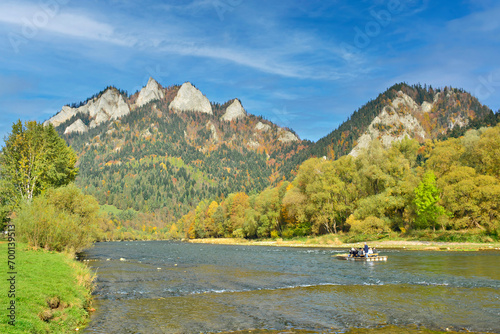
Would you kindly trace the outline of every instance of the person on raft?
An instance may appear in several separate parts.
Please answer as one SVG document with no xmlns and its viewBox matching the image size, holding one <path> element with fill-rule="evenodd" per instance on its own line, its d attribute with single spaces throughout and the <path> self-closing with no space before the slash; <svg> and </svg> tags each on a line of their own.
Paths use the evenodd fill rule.
<svg viewBox="0 0 500 334">
<path fill-rule="evenodd" d="M 368 257 L 369 247 L 365 241 L 364 247 L 363 251 L 364 250 L 365 257 Z"/>
<path fill-rule="evenodd" d="M 349 254 L 350 257 L 358 257 L 358 250 L 353 247 L 350 251 Z"/>
</svg>

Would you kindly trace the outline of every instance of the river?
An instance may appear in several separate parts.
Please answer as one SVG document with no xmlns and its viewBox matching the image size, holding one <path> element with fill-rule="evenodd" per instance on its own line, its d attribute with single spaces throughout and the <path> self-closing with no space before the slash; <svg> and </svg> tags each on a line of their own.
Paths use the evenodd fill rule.
<svg viewBox="0 0 500 334">
<path fill-rule="evenodd" d="M 451 330 L 500 333 L 500 252 L 442 252 L 391 250 L 382 252 L 389 257 L 387 262 L 358 262 L 337 260 L 333 257 L 344 250 L 332 249 L 194 244 L 169 241 L 152 241 L 148 242 L 119 242 L 99 243 L 82 254 L 98 275 L 94 306 L 96 310 L 85 333 L 211 333 L 259 329 L 278 330 L 302 329 L 315 333 L 341 332 L 351 328 L 372 328 L 385 325 L 422 327 L 438 330 Z"/>
</svg>

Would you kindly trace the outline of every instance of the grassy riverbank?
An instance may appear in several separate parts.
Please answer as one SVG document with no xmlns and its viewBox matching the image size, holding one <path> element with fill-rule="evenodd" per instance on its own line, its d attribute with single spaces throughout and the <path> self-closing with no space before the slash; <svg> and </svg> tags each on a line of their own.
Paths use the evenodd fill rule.
<svg viewBox="0 0 500 334">
<path fill-rule="evenodd" d="M 81 329 L 88 322 L 88 310 L 90 306 L 93 275 L 85 265 L 74 260 L 71 255 L 54 252 L 27 250 L 26 245 L 18 243 L 15 254 L 15 279 L 12 283 L 7 280 L 13 276 L 7 273 L 13 270 L 7 266 L 8 251 L 7 242 L 0 241 L 0 257 L 2 261 L 2 276 L 0 280 L 0 304 L 2 308 L 0 326 L 0 333 L 69 333 Z M 15 302 L 15 326 L 10 325 L 8 315 L 10 313 L 7 309 L 13 299 Z M 10 298 L 8 292 L 15 288 L 15 298 Z"/>
<path fill-rule="evenodd" d="M 194 243 L 225 244 L 261 246 L 309 247 L 342 248 L 348 249 L 352 247 L 359 248 L 365 243 L 361 242 L 342 242 L 342 236 L 332 235 L 324 235 L 317 237 L 306 237 L 287 240 L 277 239 L 252 240 L 232 238 L 191 239 L 188 241 Z M 366 240 L 371 247 L 375 247 L 381 249 L 393 249 L 447 251 L 468 251 L 491 250 L 500 250 L 500 242 L 475 243 L 471 242 L 448 242 L 434 241 L 406 240 L 402 239 L 382 240 Z"/>
</svg>

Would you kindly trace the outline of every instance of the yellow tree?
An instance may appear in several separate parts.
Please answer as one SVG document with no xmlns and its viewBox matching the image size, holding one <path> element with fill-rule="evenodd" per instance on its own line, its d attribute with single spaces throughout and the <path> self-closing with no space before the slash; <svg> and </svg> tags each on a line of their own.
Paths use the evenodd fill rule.
<svg viewBox="0 0 500 334">
<path fill-rule="evenodd" d="M 216 211 L 219 206 L 217 202 L 216 201 L 212 201 L 208 207 L 206 214 L 205 224 L 205 228 L 206 236 L 209 237 L 214 237 L 216 234 L 217 227 L 214 218 L 213 218 Z"/>
</svg>

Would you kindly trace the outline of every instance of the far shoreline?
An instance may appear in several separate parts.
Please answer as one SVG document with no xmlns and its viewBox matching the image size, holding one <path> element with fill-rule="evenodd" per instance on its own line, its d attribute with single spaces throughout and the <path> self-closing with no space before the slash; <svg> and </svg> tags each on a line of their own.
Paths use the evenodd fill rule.
<svg viewBox="0 0 500 334">
<path fill-rule="evenodd" d="M 422 251 L 500 251 L 500 242 L 489 243 L 449 242 L 426 241 L 404 240 L 384 240 L 374 241 L 366 240 L 367 244 L 371 247 L 375 247 L 378 249 L 390 249 Z M 335 242 L 320 243 L 315 239 L 310 239 L 306 241 L 294 240 L 273 239 L 261 240 L 253 240 L 230 238 L 208 238 L 204 239 L 185 239 L 184 242 L 203 244 L 237 245 L 252 246 L 290 247 L 317 248 L 345 249 L 356 248 L 361 248 L 365 242 L 347 243 L 343 243 L 339 241 Z"/>
</svg>

